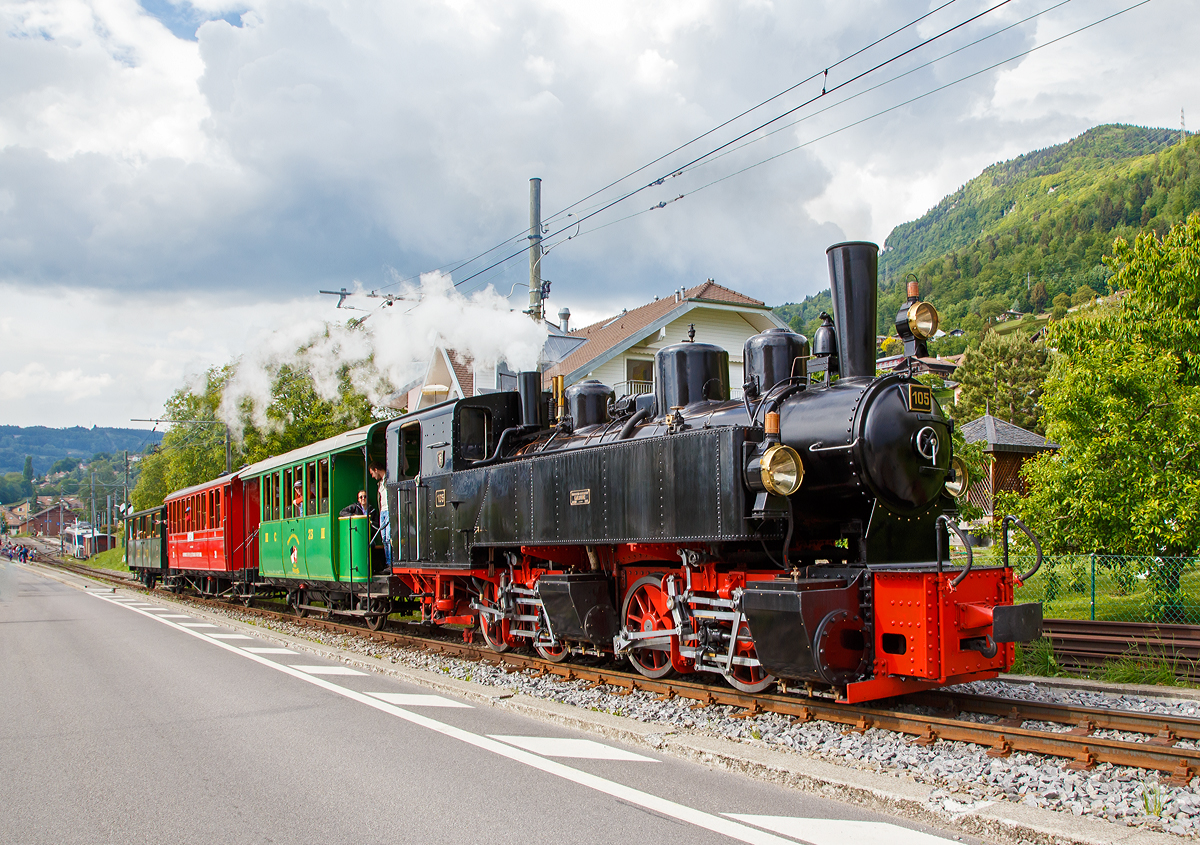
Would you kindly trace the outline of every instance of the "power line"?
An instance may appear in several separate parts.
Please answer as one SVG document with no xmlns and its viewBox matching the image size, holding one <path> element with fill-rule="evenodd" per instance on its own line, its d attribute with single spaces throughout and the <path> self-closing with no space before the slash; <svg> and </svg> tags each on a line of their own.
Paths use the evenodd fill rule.
<svg viewBox="0 0 1200 845">
<path fill-rule="evenodd" d="M 602 205 L 593 211 L 550 234 L 549 237 L 553 237 L 579 225 L 585 221 L 622 202 L 652 187 L 663 184 L 666 179 L 676 176 L 698 163 L 779 120 L 854 82 L 867 76 L 988 14 L 1008 4 L 1013 0 L 1001 0 L 994 5 L 976 14 L 842 82 L 832 88 L 823 85 L 821 93 L 745 132 L 652 181 Z M 455 288 L 525 253 L 524 248 L 507 256 L 455 283 Z M 668 202 L 664 201 L 659 207 L 665 206 Z"/>
<path fill-rule="evenodd" d="M 722 182 L 805 147 L 935 94 L 1008 63 L 1061 41 L 1139 7 L 1148 4 L 1152 0 L 1143 0 L 1133 5 L 1037 46 L 952 81 L 841 127 L 728 174 L 690 191 L 685 195 L 690 195 Z"/>
<path fill-rule="evenodd" d="M 564 208 L 547 218 L 546 222 L 556 219 L 565 213 L 680 151 L 804 85 L 821 77 L 828 78 L 829 71 L 845 63 L 923 21 L 957 1 L 947 0 L 933 9 L 813 74 L 717 125 Z M 526 238 L 526 231 L 522 231 L 470 258 L 445 264 L 433 270 L 442 270 L 454 264 L 447 273 L 451 274 L 462 268 L 516 240 Z M 997 5 L 906 51 L 865 73 L 870 73 L 885 65 L 1006 4 L 1012 0 L 1004 0 Z M 456 287 L 491 270 L 524 253 L 526 248 L 522 249 L 455 283 Z M 600 204 L 598 210 L 573 222 L 572 226 L 661 181 L 656 181 L 613 201 Z M 749 131 L 752 133 L 812 102 L 810 100 Z M 380 289 L 418 279 L 421 273 L 383 285 Z M 834 90 L 850 83 L 852 79 L 830 90 Z M 745 137 L 745 133 L 729 143 L 733 143 Z M 823 86 L 822 97 L 827 93 Z"/>
</svg>

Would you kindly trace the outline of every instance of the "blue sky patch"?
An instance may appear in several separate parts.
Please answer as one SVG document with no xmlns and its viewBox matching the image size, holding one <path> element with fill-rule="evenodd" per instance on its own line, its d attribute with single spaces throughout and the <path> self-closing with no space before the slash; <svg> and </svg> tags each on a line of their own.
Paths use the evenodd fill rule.
<svg viewBox="0 0 1200 845">
<path fill-rule="evenodd" d="M 247 9 L 240 9 L 218 14 L 206 12 L 193 6 L 188 0 L 177 2 L 170 0 L 138 0 L 144 11 L 164 24 L 176 37 L 196 42 L 198 27 L 209 20 L 223 20 L 235 27 L 241 27 L 241 16 Z"/>
</svg>

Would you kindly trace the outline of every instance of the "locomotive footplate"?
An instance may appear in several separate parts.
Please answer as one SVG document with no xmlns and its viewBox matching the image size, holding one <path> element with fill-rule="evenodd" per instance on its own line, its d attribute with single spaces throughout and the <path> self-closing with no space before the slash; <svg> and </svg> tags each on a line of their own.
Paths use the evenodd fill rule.
<svg viewBox="0 0 1200 845">
<path fill-rule="evenodd" d="M 607 576 L 602 572 L 543 574 L 537 582 L 537 592 L 542 604 L 555 640 L 585 641 L 596 645 L 611 645 L 619 627 Z"/>
</svg>

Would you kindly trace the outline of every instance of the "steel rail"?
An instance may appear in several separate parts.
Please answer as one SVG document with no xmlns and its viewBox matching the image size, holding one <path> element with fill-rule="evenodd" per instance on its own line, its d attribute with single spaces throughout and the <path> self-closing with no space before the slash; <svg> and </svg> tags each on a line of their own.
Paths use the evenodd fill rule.
<svg viewBox="0 0 1200 845">
<path fill-rule="evenodd" d="M 749 694 L 714 685 L 676 679 L 653 680 L 635 673 L 574 663 L 553 663 L 537 657 L 509 652 L 499 653 L 465 642 L 453 642 L 382 630 L 375 631 L 326 619 L 302 618 L 288 613 L 188 596 L 189 601 L 383 642 L 416 648 L 503 667 L 508 672 L 533 671 L 567 681 L 588 680 L 593 688 L 608 686 L 621 690 L 618 695 L 641 691 L 658 694 L 663 701 L 678 698 L 696 701 L 695 707 L 728 706 L 744 711 L 735 717 L 746 718 L 767 712 L 787 716 L 797 723 L 816 720 L 849 726 L 846 733 L 880 729 L 914 736 L 913 744 L 928 745 L 938 741 L 961 741 L 987 747 L 989 756 L 1004 757 L 1018 751 L 1069 759 L 1067 769 L 1086 770 L 1105 763 L 1168 773 L 1171 784 L 1185 785 L 1200 772 L 1200 749 L 1175 747 L 1174 739 L 1200 736 L 1200 720 L 990 697 L 958 693 L 923 693 L 904 697 L 905 702 L 939 705 L 946 715 L 913 714 L 785 694 Z M 141 583 L 77 564 L 59 564 L 70 571 L 145 591 Z M 1097 728 L 1156 734 L 1156 741 L 1137 742 L 1093 736 Z M 1021 722 L 1042 720 L 1088 728 L 1060 733 L 1022 728 Z M 981 723 L 955 718 L 962 711 L 1007 716 L 996 723 Z"/>
</svg>

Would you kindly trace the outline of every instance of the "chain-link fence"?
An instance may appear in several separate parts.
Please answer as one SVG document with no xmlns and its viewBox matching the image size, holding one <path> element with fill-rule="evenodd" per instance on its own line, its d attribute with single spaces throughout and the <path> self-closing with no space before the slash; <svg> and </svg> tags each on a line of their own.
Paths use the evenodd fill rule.
<svg viewBox="0 0 1200 845">
<path fill-rule="evenodd" d="M 1045 618 L 1078 619 L 1130 622 L 1152 622 L 1168 624 L 1200 624 L 1200 558 L 1091 555 L 1046 555 L 1039 571 L 1015 592 L 1018 602 L 1041 601 Z M 1015 555 L 1009 559 L 1015 570 L 1022 573 L 1032 568 L 1035 558 Z"/>
</svg>

